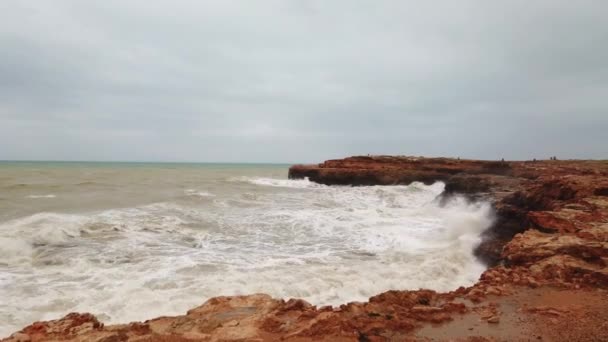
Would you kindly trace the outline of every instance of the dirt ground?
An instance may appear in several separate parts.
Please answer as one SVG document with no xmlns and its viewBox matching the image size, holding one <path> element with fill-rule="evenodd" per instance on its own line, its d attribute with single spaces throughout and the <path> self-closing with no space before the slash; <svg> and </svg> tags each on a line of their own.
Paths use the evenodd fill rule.
<svg viewBox="0 0 608 342">
<path fill-rule="evenodd" d="M 476 340 L 483 341 L 608 341 L 608 291 L 600 289 L 575 290 L 543 287 L 535 289 L 518 289 L 512 296 L 499 297 L 489 297 L 487 301 L 479 304 L 469 313 L 456 317 L 450 322 L 442 324 L 425 326 L 415 333 L 415 338 L 424 341 L 472 341 Z M 494 315 L 498 318 L 496 323 L 488 322 L 488 316 Z M 473 305 L 470 301 L 467 305 Z"/>
</svg>

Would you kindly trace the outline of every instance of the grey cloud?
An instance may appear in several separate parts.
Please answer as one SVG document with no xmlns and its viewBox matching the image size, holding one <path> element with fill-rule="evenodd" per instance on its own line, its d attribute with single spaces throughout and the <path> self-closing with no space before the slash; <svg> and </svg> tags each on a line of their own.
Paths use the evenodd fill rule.
<svg viewBox="0 0 608 342">
<path fill-rule="evenodd" d="M 354 154 L 379 153 L 457 156 L 481 158 L 541 158 L 552 154 L 565 158 L 607 158 L 608 121 L 608 24 L 603 16 L 608 6 L 600 1 L 461 1 L 385 1 L 367 2 L 345 1 L 210 1 L 117 1 L 89 2 L 61 0 L 50 2 L 8 0 L 0 2 L 0 159 L 61 159 L 308 162 Z"/>
</svg>

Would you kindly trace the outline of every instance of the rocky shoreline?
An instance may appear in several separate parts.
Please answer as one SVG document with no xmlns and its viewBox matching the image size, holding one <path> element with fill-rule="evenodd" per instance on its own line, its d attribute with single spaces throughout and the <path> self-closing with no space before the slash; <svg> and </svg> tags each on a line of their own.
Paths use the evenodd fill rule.
<svg viewBox="0 0 608 342">
<path fill-rule="evenodd" d="M 567 341 L 602 341 L 608 337 L 608 174 L 608 161 L 492 161 L 384 156 L 358 156 L 311 165 L 295 165 L 289 169 L 289 178 L 308 178 L 312 181 L 329 185 L 381 185 L 442 182 L 446 184 L 443 197 L 457 194 L 490 201 L 496 210 L 496 223 L 483 235 L 483 241 L 474 253 L 489 266 L 474 286 L 442 294 L 427 290 L 407 291 L 395 290 L 376 295 L 364 303 L 350 303 L 335 307 L 315 307 L 299 299 L 278 300 L 262 294 L 213 298 L 182 316 L 157 318 L 143 322 L 105 326 L 92 315 L 72 313 L 59 320 L 34 323 L 2 341 L 273 341 L 277 340 L 294 341 L 507 341 L 522 340 Z"/>
</svg>

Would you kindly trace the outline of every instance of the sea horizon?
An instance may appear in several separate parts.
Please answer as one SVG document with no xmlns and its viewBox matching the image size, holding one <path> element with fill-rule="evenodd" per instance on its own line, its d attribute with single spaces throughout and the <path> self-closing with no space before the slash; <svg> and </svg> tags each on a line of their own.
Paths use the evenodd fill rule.
<svg viewBox="0 0 608 342">
<path fill-rule="evenodd" d="M 240 162 L 234 162 L 228 161 L 224 162 L 220 161 L 156 161 L 134 160 L 47 160 L 25 159 L 21 160 L 7 159 L 0 159 L 0 163 L 55 163 L 76 164 L 80 163 L 85 164 L 102 164 L 106 163 L 127 164 L 190 164 L 197 165 L 195 164 L 206 165 L 282 165 L 293 165 L 297 163 L 281 162 L 248 161 Z"/>
</svg>

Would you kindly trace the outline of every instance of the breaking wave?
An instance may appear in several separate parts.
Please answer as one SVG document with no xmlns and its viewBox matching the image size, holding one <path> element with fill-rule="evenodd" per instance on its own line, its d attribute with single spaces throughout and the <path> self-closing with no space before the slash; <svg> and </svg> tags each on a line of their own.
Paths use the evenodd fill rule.
<svg viewBox="0 0 608 342">
<path fill-rule="evenodd" d="M 327 186 L 312 182 L 308 178 L 302 179 L 290 180 L 292 179 L 280 179 L 261 177 L 239 177 L 235 178 L 232 178 L 231 181 L 241 182 L 245 182 L 256 185 L 265 186 L 303 189 L 308 188 L 323 188 Z"/>
<path fill-rule="evenodd" d="M 33 199 L 50 198 L 54 198 L 57 196 L 53 194 L 48 194 L 46 195 L 29 195 L 25 197 Z"/>
<path fill-rule="evenodd" d="M 201 197 L 213 197 L 215 196 L 211 193 L 204 191 L 199 191 L 195 189 L 187 189 L 183 192 L 188 196 Z"/>
</svg>

